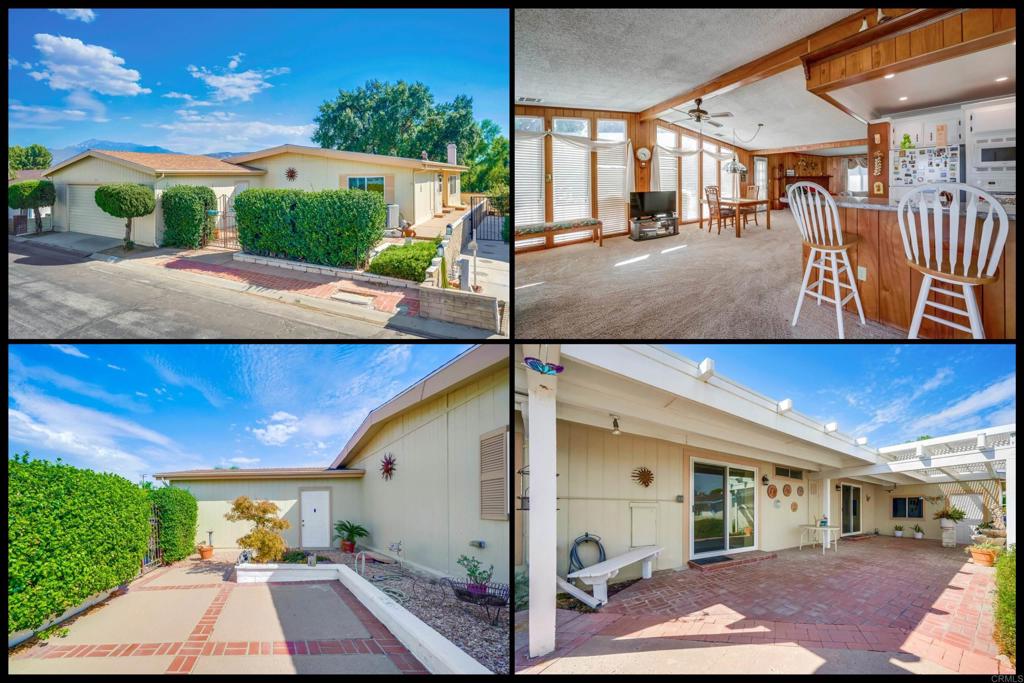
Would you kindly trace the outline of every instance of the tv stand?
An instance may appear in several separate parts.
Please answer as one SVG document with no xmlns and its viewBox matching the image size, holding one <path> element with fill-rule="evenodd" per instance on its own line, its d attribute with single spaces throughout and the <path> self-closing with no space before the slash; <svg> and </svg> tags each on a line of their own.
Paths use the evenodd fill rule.
<svg viewBox="0 0 1024 683">
<path fill-rule="evenodd" d="M 678 220 L 675 215 L 669 216 L 662 216 L 648 217 L 630 220 L 630 231 L 629 238 L 635 241 L 641 241 L 647 239 L 653 239 L 678 234 Z"/>
</svg>

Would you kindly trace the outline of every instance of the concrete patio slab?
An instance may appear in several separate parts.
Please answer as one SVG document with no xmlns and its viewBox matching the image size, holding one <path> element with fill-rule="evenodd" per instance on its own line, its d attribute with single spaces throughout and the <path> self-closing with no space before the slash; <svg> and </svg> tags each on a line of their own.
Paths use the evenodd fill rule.
<svg viewBox="0 0 1024 683">
<path fill-rule="evenodd" d="M 185 565 L 170 567 L 152 580 L 146 583 L 145 587 L 164 586 L 171 586 L 219 584 L 226 580 L 231 580 L 234 569 L 233 563 L 208 561 L 204 562 L 195 561 Z"/>
<path fill-rule="evenodd" d="M 108 602 L 70 624 L 68 637 L 60 639 L 60 644 L 92 644 L 126 642 L 173 642 L 186 640 L 194 627 L 219 590 L 213 587 L 178 591 L 153 591 L 131 590 L 125 595 L 112 598 Z"/>
<path fill-rule="evenodd" d="M 9 660 L 9 674 L 47 674 L 52 675 L 85 674 L 97 675 L 114 673 L 127 674 L 163 674 L 174 660 L 174 656 L 166 655 L 164 656 L 136 657 L 118 657 L 114 666 L 109 658 L 31 659 L 17 659 Z"/>
<path fill-rule="evenodd" d="M 342 672 L 347 675 L 364 674 L 398 674 L 402 673 L 387 655 L 354 654 L 350 655 L 294 655 L 201 657 L 191 673 L 198 674 L 336 674 Z"/>
<path fill-rule="evenodd" d="M 48 232 L 27 236 L 22 238 L 35 244 L 47 246 L 82 255 L 88 255 L 120 246 L 122 242 L 120 239 L 72 232 Z"/>
<path fill-rule="evenodd" d="M 295 641 L 299 640 L 369 638 L 370 634 L 355 615 L 327 583 L 310 584 L 270 585 L 262 584 L 240 587 L 234 590 L 228 599 L 212 634 L 212 640 L 242 641 L 247 640 Z"/>
</svg>

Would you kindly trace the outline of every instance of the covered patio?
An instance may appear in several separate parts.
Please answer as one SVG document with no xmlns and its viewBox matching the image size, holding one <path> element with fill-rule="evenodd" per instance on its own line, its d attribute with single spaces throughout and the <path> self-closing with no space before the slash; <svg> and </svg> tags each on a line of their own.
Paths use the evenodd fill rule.
<svg viewBox="0 0 1024 683">
<path fill-rule="evenodd" d="M 993 644 L 992 593 L 995 569 L 975 565 L 947 532 L 945 548 L 935 512 L 965 496 L 977 501 L 980 516 L 1006 531 L 1006 545 L 1015 544 L 1015 424 L 880 448 L 796 412 L 790 399 L 770 399 L 716 373 L 713 358 L 696 363 L 654 345 L 520 345 L 517 356 L 564 367 L 560 374 L 542 374 L 519 364 L 515 380 L 523 441 L 517 469 L 524 470 L 522 564 L 529 567 L 530 611 L 517 615 L 516 671 L 578 673 L 598 671 L 590 657 L 610 657 L 622 671 L 633 671 L 621 656 L 642 651 L 654 657 L 683 658 L 719 656 L 699 649 L 708 645 L 794 647 L 816 652 L 814 657 L 781 657 L 780 672 L 812 673 L 842 650 L 875 653 L 878 674 L 914 671 L 1001 673 L 1011 668 Z M 556 609 L 556 594 L 567 572 L 563 558 L 579 534 L 601 534 L 610 559 L 638 546 L 660 549 L 654 575 L 617 592 L 593 614 Z M 798 549 L 799 527 L 827 517 L 840 541 L 824 552 L 821 546 Z M 924 524 L 924 540 L 892 537 L 892 521 Z M 693 570 L 695 558 L 758 560 L 711 571 Z M 629 483 L 629 472 L 641 464 L 652 471 L 654 492 Z M 699 484 L 718 463 L 725 492 Z M 718 541 L 702 532 L 708 518 L 720 520 Z M 636 566 L 623 569 L 619 580 L 640 576 Z M 729 672 L 743 671 L 746 655 Z M 1005 513 L 999 500 L 1005 487 Z"/>
</svg>

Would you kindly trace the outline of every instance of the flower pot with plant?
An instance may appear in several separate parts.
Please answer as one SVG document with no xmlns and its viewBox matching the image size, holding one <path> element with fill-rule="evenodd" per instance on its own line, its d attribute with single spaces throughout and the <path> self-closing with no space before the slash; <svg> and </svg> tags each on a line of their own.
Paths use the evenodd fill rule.
<svg viewBox="0 0 1024 683">
<path fill-rule="evenodd" d="M 341 539 L 341 548 L 342 552 L 351 553 L 355 551 L 355 544 L 357 539 L 368 536 L 368 532 L 364 527 L 353 522 L 345 521 L 338 521 L 335 525 L 335 539 Z"/>
<path fill-rule="evenodd" d="M 919 540 L 924 538 L 924 530 L 919 524 L 915 524 L 913 528 L 914 532 L 914 538 Z"/>
<path fill-rule="evenodd" d="M 894 536 L 898 538 L 903 536 L 903 526 L 901 525 L 895 525 L 894 528 Z"/>
<path fill-rule="evenodd" d="M 940 526 L 944 529 L 955 527 L 956 523 L 964 519 L 966 515 L 964 511 L 956 507 L 947 507 L 935 513 L 934 518 L 940 520 Z"/>
<path fill-rule="evenodd" d="M 967 550 L 977 565 L 991 567 L 994 563 L 997 556 L 1002 551 L 1002 547 L 988 541 L 982 541 L 969 546 Z"/>
<path fill-rule="evenodd" d="M 462 554 L 456 562 L 465 569 L 469 581 L 467 587 L 468 591 L 472 594 L 485 595 L 488 590 L 488 585 L 493 575 L 494 568 L 493 564 L 486 570 L 482 568 L 482 564 L 475 556 L 471 557 Z"/>
<path fill-rule="evenodd" d="M 207 560 L 212 558 L 213 551 L 213 547 L 211 545 L 204 543 L 200 543 L 197 547 L 201 560 Z"/>
</svg>

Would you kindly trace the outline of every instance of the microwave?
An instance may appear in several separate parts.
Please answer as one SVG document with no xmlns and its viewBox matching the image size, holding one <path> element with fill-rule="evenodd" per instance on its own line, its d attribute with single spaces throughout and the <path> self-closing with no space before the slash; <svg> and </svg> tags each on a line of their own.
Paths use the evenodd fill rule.
<svg viewBox="0 0 1024 683">
<path fill-rule="evenodd" d="M 1015 137 L 1004 137 L 1004 138 L 981 140 L 975 142 L 973 156 L 973 166 L 977 168 L 1009 167 L 1015 167 Z"/>
</svg>

